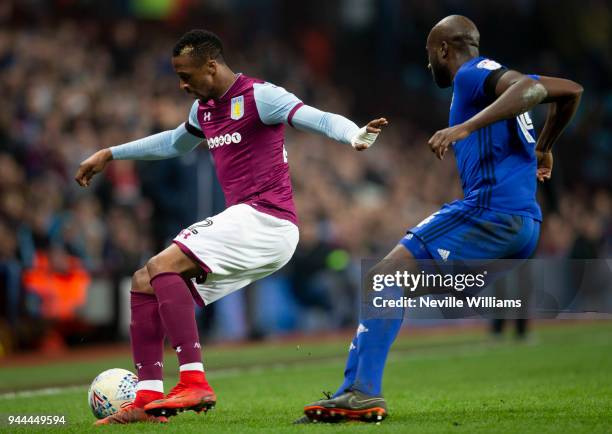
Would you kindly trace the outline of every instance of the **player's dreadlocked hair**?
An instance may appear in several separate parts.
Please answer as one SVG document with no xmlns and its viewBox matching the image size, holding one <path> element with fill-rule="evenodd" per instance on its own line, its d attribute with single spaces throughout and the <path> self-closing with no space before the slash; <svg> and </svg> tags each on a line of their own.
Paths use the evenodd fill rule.
<svg viewBox="0 0 612 434">
<path fill-rule="evenodd" d="M 184 34 L 176 44 L 173 49 L 173 56 L 188 55 L 198 59 L 202 62 L 212 59 L 216 60 L 221 63 L 224 63 L 223 54 L 223 47 L 220 38 L 213 33 L 205 30 L 195 29 Z"/>
</svg>

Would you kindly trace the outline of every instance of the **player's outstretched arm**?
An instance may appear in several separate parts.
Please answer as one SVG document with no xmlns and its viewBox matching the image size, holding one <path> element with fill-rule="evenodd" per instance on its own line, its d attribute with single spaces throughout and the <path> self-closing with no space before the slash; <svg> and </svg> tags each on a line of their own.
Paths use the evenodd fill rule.
<svg viewBox="0 0 612 434">
<path fill-rule="evenodd" d="M 120 145 L 100 150 L 82 162 L 75 176 L 76 183 L 84 187 L 88 186 L 94 176 L 102 171 L 111 160 L 156 160 L 176 157 L 192 150 L 202 142 L 203 135 L 191 125 L 185 123 L 173 130 L 166 131 Z"/>
<path fill-rule="evenodd" d="M 292 119 L 291 124 L 300 130 L 320 134 L 342 143 L 351 144 L 354 149 L 358 151 L 364 151 L 374 144 L 383 128 L 389 124 L 386 118 L 379 118 L 371 121 L 363 127 L 359 128 L 355 123 L 340 115 L 327 112 L 323 112 L 313 107 L 304 105 L 298 109 Z"/>
<path fill-rule="evenodd" d="M 352 121 L 340 115 L 322 111 L 314 107 L 303 104 L 301 100 L 281 87 L 276 86 L 269 83 L 254 84 L 255 101 L 260 118 L 264 124 L 270 125 L 284 123 L 303 131 L 310 132 L 323 135 L 333 140 L 352 145 L 355 150 L 362 151 L 373 145 L 382 129 L 389 123 L 385 118 L 374 119 L 361 129 Z"/>
<path fill-rule="evenodd" d="M 358 151 L 362 151 L 367 149 L 374 144 L 383 127 L 388 126 L 388 121 L 384 118 L 379 118 L 371 121 L 365 126 L 359 129 L 356 134 L 355 133 L 351 139 L 351 146 Z"/>
<path fill-rule="evenodd" d="M 95 153 L 81 163 L 75 176 L 75 180 L 81 187 L 88 187 L 94 175 L 103 171 L 106 166 L 113 158 L 112 153 L 108 147 Z"/>
</svg>

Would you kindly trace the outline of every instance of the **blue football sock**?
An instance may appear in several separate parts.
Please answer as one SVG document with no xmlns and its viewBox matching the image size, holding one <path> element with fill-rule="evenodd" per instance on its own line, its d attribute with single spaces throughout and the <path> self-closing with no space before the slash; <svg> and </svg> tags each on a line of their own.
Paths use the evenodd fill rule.
<svg viewBox="0 0 612 434">
<path fill-rule="evenodd" d="M 358 363 L 356 375 L 352 388 L 360 391 L 366 394 L 377 396 L 381 394 L 383 372 L 389 350 L 399 331 L 402 323 L 402 318 L 375 318 L 362 321 L 363 331 L 358 335 L 357 352 Z"/>
<path fill-rule="evenodd" d="M 403 296 L 403 288 L 396 286 L 387 286 L 381 291 L 374 291 L 366 293 L 366 299 L 362 301 L 361 318 L 357 344 L 358 354 L 357 370 L 354 382 L 351 388 L 369 395 L 377 396 L 381 395 L 383 371 L 389 350 L 401 327 L 404 311 L 404 307 L 377 307 L 381 304 L 372 302 L 377 298 L 396 300 Z"/>
<path fill-rule="evenodd" d="M 342 394 L 353 385 L 357 371 L 358 357 L 358 352 L 357 348 L 359 332 L 359 328 L 356 335 L 353 339 L 349 347 L 349 351 L 345 368 L 344 373 L 344 381 L 332 397 L 336 397 Z"/>
</svg>

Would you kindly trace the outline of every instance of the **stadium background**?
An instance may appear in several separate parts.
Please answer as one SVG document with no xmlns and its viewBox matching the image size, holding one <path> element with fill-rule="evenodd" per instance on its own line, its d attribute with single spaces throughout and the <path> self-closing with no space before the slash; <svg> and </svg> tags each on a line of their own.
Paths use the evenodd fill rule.
<svg viewBox="0 0 612 434">
<path fill-rule="evenodd" d="M 178 159 L 153 162 L 115 162 L 85 191 L 72 180 L 79 162 L 96 150 L 174 127 L 185 120 L 192 100 L 181 92 L 170 64 L 171 47 L 187 29 L 204 27 L 218 33 L 224 42 L 226 60 L 232 69 L 282 85 L 314 107 L 346 115 L 361 124 L 374 117 L 385 116 L 392 122 L 374 148 L 363 154 L 329 140 L 287 129 L 287 144 L 300 222 L 301 240 L 293 260 L 283 271 L 198 313 L 203 336 L 206 343 L 353 328 L 356 323 L 360 257 L 376 257 L 391 249 L 407 228 L 437 210 L 441 203 L 462 196 L 453 158 L 437 162 L 425 144 L 432 133 L 446 125 L 451 91 L 436 89 L 426 68 L 425 38 L 432 25 L 450 12 L 471 16 L 481 31 L 481 52 L 517 70 L 566 77 L 585 85 L 585 94 L 577 115 L 556 146 L 553 179 L 538 191 L 545 216 L 537 257 L 608 258 L 611 250 L 612 185 L 612 8 L 607 1 L 445 1 L 353 0 L 294 2 L 277 0 L 244 1 L 138 0 L 127 1 L 57 0 L 11 0 L 0 3 L 0 228 L 0 356 L 23 351 L 58 352 L 69 347 L 126 340 L 129 277 L 147 258 L 161 249 L 183 227 L 223 209 L 223 199 L 205 148 Z M 542 127 L 543 111 L 535 114 L 536 127 Z"/>
</svg>

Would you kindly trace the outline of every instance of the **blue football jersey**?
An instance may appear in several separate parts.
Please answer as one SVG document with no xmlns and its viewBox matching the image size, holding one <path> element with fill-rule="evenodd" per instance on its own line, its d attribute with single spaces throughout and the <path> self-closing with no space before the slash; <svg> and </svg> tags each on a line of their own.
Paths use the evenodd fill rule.
<svg viewBox="0 0 612 434">
<path fill-rule="evenodd" d="M 510 214 L 528 216 L 541 222 L 542 216 L 541 211 L 536 199 L 537 182 L 536 178 L 537 162 L 535 153 L 536 135 L 529 113 L 524 113 L 514 119 L 503 120 L 487 126 L 470 134 L 467 138 L 456 142 L 453 147 L 464 193 L 464 204 L 473 207 L 479 207 Z M 457 72 L 453 84 L 453 96 L 450 109 L 449 125 L 453 126 L 466 121 L 492 103 L 493 99 L 485 90 L 486 79 L 494 71 L 504 67 L 498 63 L 483 57 L 477 57 L 463 64 Z M 532 75 L 536 80 L 540 77 Z"/>
</svg>

